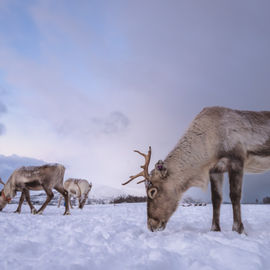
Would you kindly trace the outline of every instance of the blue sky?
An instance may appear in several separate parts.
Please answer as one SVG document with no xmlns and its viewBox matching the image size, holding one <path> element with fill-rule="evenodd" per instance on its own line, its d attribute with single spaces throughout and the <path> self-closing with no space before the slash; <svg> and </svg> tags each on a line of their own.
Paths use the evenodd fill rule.
<svg viewBox="0 0 270 270">
<path fill-rule="evenodd" d="M 265 1 L 170 1 L 38 1 L 0 0 L 0 109 L 0 124 L 0 140 L 1 154 L 8 155 L 14 154 L 66 164 L 68 176 L 90 178 L 92 182 L 116 186 L 139 168 L 141 161 L 131 150 L 138 148 L 143 151 L 151 144 L 153 149 L 153 165 L 157 159 L 163 159 L 176 143 L 192 119 L 203 107 L 217 105 L 249 110 L 270 110 L 270 49 L 270 31 L 269 2 Z"/>
</svg>

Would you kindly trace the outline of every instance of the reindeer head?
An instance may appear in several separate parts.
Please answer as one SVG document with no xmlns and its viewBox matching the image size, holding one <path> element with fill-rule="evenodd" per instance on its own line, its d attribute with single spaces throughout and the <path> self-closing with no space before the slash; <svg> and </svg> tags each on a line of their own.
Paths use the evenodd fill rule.
<svg viewBox="0 0 270 270">
<path fill-rule="evenodd" d="M 3 188 L 0 192 L 0 211 L 2 211 L 2 210 L 6 205 L 7 203 L 4 198 L 5 198 L 5 194 Z M 4 185 L 5 187 L 5 184 L 0 177 L 0 183 Z"/>
<path fill-rule="evenodd" d="M 5 189 L 6 185 L 2 180 L 0 177 L 0 183 L 4 185 L 4 187 L 0 192 L 0 211 L 2 211 L 2 210 L 6 205 L 8 203 L 11 201 L 11 197 L 6 194 Z"/>
<path fill-rule="evenodd" d="M 131 177 L 127 182 L 123 183 L 123 185 L 127 184 L 137 177 L 142 176 L 146 179 L 138 182 L 139 183 L 145 182 L 146 191 L 147 195 L 147 208 L 148 222 L 147 220 L 149 230 L 153 231 L 160 230 L 164 230 L 169 219 L 178 206 L 178 196 L 176 195 L 176 191 L 169 178 L 169 173 L 164 162 L 160 160 L 156 163 L 155 168 L 149 175 L 148 171 L 148 167 L 150 162 L 151 154 L 151 147 L 150 147 L 147 155 L 140 152 L 136 150 L 134 151 L 145 157 L 145 165 L 141 166 L 143 169 L 143 171 L 136 175 Z"/>
</svg>

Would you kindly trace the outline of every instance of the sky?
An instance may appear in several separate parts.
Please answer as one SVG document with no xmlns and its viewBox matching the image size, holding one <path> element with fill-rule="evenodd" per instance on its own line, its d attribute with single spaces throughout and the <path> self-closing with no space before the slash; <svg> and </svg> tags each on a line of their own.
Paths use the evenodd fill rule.
<svg viewBox="0 0 270 270">
<path fill-rule="evenodd" d="M 16 155 L 65 164 L 67 176 L 86 178 L 95 183 L 117 187 L 131 175 L 137 172 L 144 161 L 131 150 L 137 149 L 143 152 L 151 145 L 153 150 L 151 168 L 158 159 L 164 159 L 180 138 L 194 117 L 206 106 L 224 106 L 236 109 L 253 110 L 270 110 L 270 29 L 269 2 L 261 0 L 195 1 L 170 0 L 126 1 L 47 0 L 41 1 L 0 0 L 0 147 L 2 155 Z M 145 189 L 133 183 L 132 188 Z M 255 180 L 262 176 L 254 176 Z"/>
</svg>

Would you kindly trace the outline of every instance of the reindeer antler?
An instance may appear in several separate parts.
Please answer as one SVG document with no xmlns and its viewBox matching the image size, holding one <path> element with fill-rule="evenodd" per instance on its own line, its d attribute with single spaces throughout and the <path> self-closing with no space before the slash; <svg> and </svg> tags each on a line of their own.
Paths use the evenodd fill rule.
<svg viewBox="0 0 270 270">
<path fill-rule="evenodd" d="M 5 185 L 5 184 L 0 177 L 0 183 L 4 185 Z"/>
<path fill-rule="evenodd" d="M 141 166 L 140 166 L 143 170 L 143 171 L 134 176 L 130 176 L 130 178 L 127 182 L 123 183 L 122 184 L 122 185 L 126 185 L 127 184 L 136 178 L 140 176 L 143 176 L 145 179 L 138 182 L 136 183 L 138 184 L 144 182 L 147 178 L 147 181 L 150 177 L 149 173 L 148 172 L 148 167 L 150 162 L 151 156 L 151 146 L 149 146 L 148 154 L 147 155 L 137 150 L 134 150 L 134 152 L 136 152 L 141 155 L 145 158 L 145 164 Z"/>
</svg>

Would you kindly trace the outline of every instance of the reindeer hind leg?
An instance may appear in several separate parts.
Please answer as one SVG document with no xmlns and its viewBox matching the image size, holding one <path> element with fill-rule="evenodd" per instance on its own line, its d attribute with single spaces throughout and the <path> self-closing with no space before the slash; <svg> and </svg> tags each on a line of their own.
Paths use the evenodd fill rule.
<svg viewBox="0 0 270 270">
<path fill-rule="evenodd" d="M 54 196 L 54 195 L 51 189 L 50 189 L 44 185 L 42 185 L 44 190 L 45 190 L 46 194 L 47 194 L 47 198 L 45 202 L 44 203 L 37 212 L 36 214 L 42 214 L 44 210 L 48 204 L 52 199 Z"/>
<path fill-rule="evenodd" d="M 69 204 L 69 199 L 67 190 L 65 190 L 63 186 L 56 186 L 58 187 L 53 187 L 61 194 L 62 194 L 65 200 L 65 210 L 64 215 L 70 215 Z"/>
</svg>

